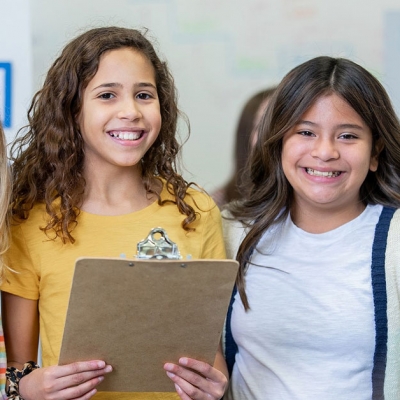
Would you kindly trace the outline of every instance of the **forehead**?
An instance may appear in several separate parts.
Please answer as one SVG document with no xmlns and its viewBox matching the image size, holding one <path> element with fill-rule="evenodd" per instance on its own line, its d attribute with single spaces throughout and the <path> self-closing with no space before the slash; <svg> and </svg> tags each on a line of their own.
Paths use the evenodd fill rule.
<svg viewBox="0 0 400 400">
<path fill-rule="evenodd" d="M 142 80 L 155 84 L 155 71 L 153 66 L 149 59 L 144 54 L 137 50 L 130 48 L 122 48 L 108 51 L 102 54 L 99 61 L 98 68 L 95 74 L 89 82 L 88 86 L 95 84 L 102 80 L 109 80 L 117 82 L 121 79 L 132 79 L 141 81 Z"/>
<path fill-rule="evenodd" d="M 323 123 L 336 122 L 357 124 L 367 128 L 365 121 L 363 119 L 345 99 L 335 93 L 330 93 L 319 96 L 302 115 L 299 122 L 306 121 L 312 121 L 318 123 Z"/>
</svg>

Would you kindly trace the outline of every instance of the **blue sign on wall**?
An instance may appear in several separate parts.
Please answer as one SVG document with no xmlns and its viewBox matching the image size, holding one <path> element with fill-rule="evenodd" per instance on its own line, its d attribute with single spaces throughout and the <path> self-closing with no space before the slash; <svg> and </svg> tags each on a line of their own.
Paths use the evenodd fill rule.
<svg viewBox="0 0 400 400">
<path fill-rule="evenodd" d="M 0 107 L 1 105 L 0 113 L 1 121 L 4 128 L 10 128 L 12 123 L 12 64 L 9 62 L 0 62 L 0 75 L 1 79 L 0 86 Z"/>
</svg>

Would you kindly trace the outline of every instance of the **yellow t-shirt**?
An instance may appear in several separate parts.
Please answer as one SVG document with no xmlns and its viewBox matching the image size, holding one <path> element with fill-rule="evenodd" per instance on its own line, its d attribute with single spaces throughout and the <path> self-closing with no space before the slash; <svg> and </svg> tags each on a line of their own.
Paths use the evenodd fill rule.
<svg viewBox="0 0 400 400">
<path fill-rule="evenodd" d="M 136 244 L 147 236 L 152 228 L 159 227 L 165 229 L 170 239 L 176 243 L 183 258 L 190 254 L 193 259 L 224 259 L 225 254 L 219 210 L 208 196 L 194 189 L 189 189 L 192 199 L 188 195 L 185 200 L 198 211 L 199 216 L 192 226 L 196 231 L 187 233 L 180 225 L 185 216 L 179 213 L 176 205 L 170 203 L 160 206 L 156 202 L 142 210 L 130 214 L 117 216 L 103 216 L 81 212 L 78 218 L 78 224 L 72 233 L 76 243 L 63 244 L 60 239 L 51 240 L 38 228 L 44 226 L 47 218 L 44 205 L 39 203 L 31 210 L 28 220 L 12 228 L 12 239 L 11 246 L 6 256 L 7 265 L 19 273 L 8 273 L 6 282 L 1 286 L 2 290 L 27 299 L 39 300 L 40 330 L 43 366 L 55 365 L 58 361 L 75 262 L 78 257 L 118 257 L 122 254 L 131 259 L 136 253 Z M 95 396 L 96 400 L 113 398 L 124 399 L 177 399 L 178 395 L 171 393 L 153 393 L 147 395 L 143 393 L 100 393 Z M 161 194 L 162 199 L 172 198 L 165 188 Z"/>
</svg>

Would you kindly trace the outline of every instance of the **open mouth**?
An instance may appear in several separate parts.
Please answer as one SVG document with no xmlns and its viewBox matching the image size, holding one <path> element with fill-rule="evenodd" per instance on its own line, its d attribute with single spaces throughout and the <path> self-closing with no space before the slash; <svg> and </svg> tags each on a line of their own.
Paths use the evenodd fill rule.
<svg viewBox="0 0 400 400">
<path fill-rule="evenodd" d="M 143 136 L 144 132 L 142 129 L 141 131 L 135 132 L 119 132 L 113 131 L 115 132 L 109 132 L 109 135 L 112 137 L 122 140 L 134 141 L 139 139 Z"/>
<path fill-rule="evenodd" d="M 334 178 L 340 175 L 341 175 L 342 172 L 338 171 L 320 171 L 309 168 L 305 168 L 307 174 L 314 176 L 332 178 Z"/>
</svg>

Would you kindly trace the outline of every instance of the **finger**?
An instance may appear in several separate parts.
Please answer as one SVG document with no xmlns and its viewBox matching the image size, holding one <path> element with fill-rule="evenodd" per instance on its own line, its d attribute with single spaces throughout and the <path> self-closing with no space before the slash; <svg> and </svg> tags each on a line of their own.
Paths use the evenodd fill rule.
<svg viewBox="0 0 400 400">
<path fill-rule="evenodd" d="M 64 400 L 74 399 L 78 400 L 86 400 L 91 398 L 97 391 L 95 388 L 98 385 L 104 380 L 104 376 L 99 376 L 83 383 L 79 385 L 67 388 L 62 390 L 57 393 L 57 399 Z"/>
<path fill-rule="evenodd" d="M 97 389 L 94 389 L 84 395 L 78 398 L 72 399 L 68 399 L 71 400 L 88 400 L 92 397 L 97 393 Z"/>
<path fill-rule="evenodd" d="M 210 364 L 191 358 L 183 357 L 178 360 L 180 365 L 190 369 L 196 371 L 205 377 L 211 380 L 216 382 L 221 380 L 223 373 L 215 368 L 213 368 Z"/>
<path fill-rule="evenodd" d="M 58 378 L 56 382 L 55 388 L 60 390 L 74 386 L 77 386 L 95 378 L 103 376 L 108 373 L 112 372 L 112 368 L 109 364 L 105 368 L 97 370 L 87 371 L 77 373 Z"/>
<path fill-rule="evenodd" d="M 227 385 L 227 378 L 223 373 L 203 362 L 192 359 L 183 358 L 179 360 L 180 364 L 186 364 L 188 367 L 171 363 L 167 363 L 163 366 L 171 380 L 175 383 L 186 393 L 192 398 L 198 399 L 207 398 L 218 399 L 222 397 Z M 210 377 L 214 379 L 213 381 Z"/>
<path fill-rule="evenodd" d="M 70 400 L 88 400 L 92 397 L 98 392 L 96 391 L 98 390 L 94 389 L 93 390 L 78 398 L 72 399 L 67 399 Z"/>
<path fill-rule="evenodd" d="M 182 386 L 182 382 L 186 382 L 193 386 L 202 389 L 208 384 L 207 379 L 195 372 L 176 365 L 172 369 L 166 371 L 169 378 L 175 383 L 181 386 L 182 389 L 184 389 Z"/>
<path fill-rule="evenodd" d="M 206 399 L 210 399 L 215 398 L 209 396 L 199 388 L 193 385 L 181 377 L 171 372 L 167 371 L 167 376 L 174 382 L 176 390 L 178 394 L 182 400 L 193 399 L 197 400 Z M 206 378 L 201 378 L 204 379 Z"/>
<path fill-rule="evenodd" d="M 178 384 L 174 384 L 175 386 L 176 391 L 179 396 L 181 400 L 192 400 L 180 387 Z"/>
<path fill-rule="evenodd" d="M 61 366 L 55 366 L 52 372 L 54 377 L 57 378 L 75 374 L 82 372 L 98 370 L 106 368 L 106 363 L 101 360 L 90 360 L 92 361 L 77 362 Z"/>
</svg>

